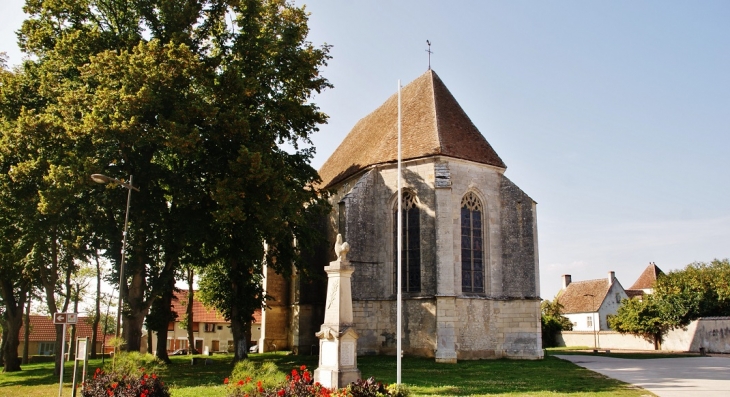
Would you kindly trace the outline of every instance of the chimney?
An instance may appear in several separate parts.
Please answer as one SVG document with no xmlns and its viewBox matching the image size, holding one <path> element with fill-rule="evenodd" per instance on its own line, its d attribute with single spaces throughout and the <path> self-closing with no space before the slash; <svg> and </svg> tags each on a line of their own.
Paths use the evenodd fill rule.
<svg viewBox="0 0 730 397">
<path fill-rule="evenodd" d="M 567 287 L 572 281 L 571 275 L 565 274 L 567 275 L 562 275 L 563 282 L 562 289 L 566 289 Z"/>
<path fill-rule="evenodd" d="M 615 271 L 609 271 L 608 274 L 608 281 L 610 287 L 613 283 L 615 279 Z"/>
</svg>

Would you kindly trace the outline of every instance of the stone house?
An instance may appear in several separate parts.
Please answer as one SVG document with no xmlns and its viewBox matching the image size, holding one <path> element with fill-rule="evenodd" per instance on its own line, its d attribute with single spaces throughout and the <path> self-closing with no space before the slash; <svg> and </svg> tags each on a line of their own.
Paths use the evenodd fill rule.
<svg viewBox="0 0 730 397">
<path fill-rule="evenodd" d="M 562 306 L 562 314 L 572 322 L 574 331 L 603 331 L 610 330 L 607 321 L 607 316 L 615 314 L 620 306 L 623 299 L 628 298 L 627 293 L 615 276 L 615 272 L 610 271 L 606 279 L 601 279 L 572 282 L 571 275 L 563 275 L 563 288 L 558 292 L 557 300 Z"/>
<path fill-rule="evenodd" d="M 355 268 L 352 280 L 354 327 L 359 335 L 358 354 L 396 354 L 396 247 L 397 199 L 402 201 L 403 237 L 403 349 L 405 354 L 432 357 L 441 362 L 454 362 L 458 359 L 504 358 L 542 358 L 541 342 L 536 203 L 504 175 L 506 165 L 472 122 L 435 72 L 429 70 L 402 89 L 402 129 L 403 195 L 397 198 L 397 94 L 392 96 L 380 107 L 359 121 L 319 171 L 323 185 L 333 193 L 330 199 L 333 209 L 325 225 L 330 244 L 313 260 L 317 269 L 322 269 L 334 256 L 332 245 L 339 232 L 351 246 L 348 258 Z M 303 281 L 297 276 L 287 281 L 267 269 L 264 284 L 268 294 L 278 298 L 263 311 L 261 342 L 264 351 L 270 343 L 307 353 L 318 344 L 313 332 L 318 330 L 324 316 L 325 284 L 321 281 Z"/>
<path fill-rule="evenodd" d="M 230 322 L 214 309 L 208 308 L 193 295 L 193 317 L 194 347 L 199 353 L 210 352 L 227 352 L 233 348 L 233 338 L 230 327 Z M 188 350 L 188 337 L 187 330 L 181 321 L 185 318 L 187 310 L 188 290 L 181 290 L 174 293 L 172 301 L 172 310 L 177 316 L 175 321 L 169 324 L 167 338 L 167 353 L 180 349 Z M 257 341 L 260 337 L 261 319 L 261 313 L 259 309 L 254 313 L 254 317 L 251 327 L 253 341 Z M 157 345 L 157 333 L 149 332 L 154 349 Z M 146 343 L 141 344 L 146 347 Z"/>
</svg>

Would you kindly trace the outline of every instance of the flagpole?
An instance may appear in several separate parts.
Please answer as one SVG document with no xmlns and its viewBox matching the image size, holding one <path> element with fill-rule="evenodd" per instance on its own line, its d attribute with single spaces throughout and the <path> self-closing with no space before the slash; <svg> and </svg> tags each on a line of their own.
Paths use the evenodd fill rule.
<svg viewBox="0 0 730 397">
<path fill-rule="evenodd" d="M 402 184 L 401 177 L 402 173 L 401 142 L 401 83 L 398 79 L 398 118 L 397 123 L 398 127 L 397 172 L 397 242 L 397 333 L 397 348 L 396 352 L 397 358 L 397 384 L 401 384 L 402 358 L 402 343 L 401 339 L 402 333 L 402 225 Z"/>
</svg>

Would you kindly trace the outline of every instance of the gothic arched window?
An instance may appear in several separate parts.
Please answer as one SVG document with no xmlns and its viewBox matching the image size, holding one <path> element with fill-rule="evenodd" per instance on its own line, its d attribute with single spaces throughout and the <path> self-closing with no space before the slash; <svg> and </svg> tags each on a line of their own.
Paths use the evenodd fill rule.
<svg viewBox="0 0 730 397">
<path fill-rule="evenodd" d="M 416 196 L 411 192 L 406 191 L 402 193 L 402 210 L 401 214 L 402 218 L 402 249 L 401 253 L 402 263 L 402 292 L 420 292 L 421 288 L 420 243 L 420 213 L 417 203 Z M 397 285 L 397 208 L 397 202 L 393 212 L 393 229 L 394 275 L 395 285 Z"/>
<path fill-rule="evenodd" d="M 482 204 L 478 197 L 472 192 L 468 192 L 462 199 L 461 206 L 461 262 L 462 284 L 462 292 L 467 292 L 482 293 L 485 291 L 484 282 L 484 248 L 482 218 Z"/>
</svg>

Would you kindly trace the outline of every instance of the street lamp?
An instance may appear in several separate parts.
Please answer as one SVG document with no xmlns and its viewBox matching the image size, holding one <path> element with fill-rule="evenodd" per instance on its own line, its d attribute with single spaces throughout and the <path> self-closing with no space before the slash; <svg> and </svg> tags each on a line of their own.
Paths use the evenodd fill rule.
<svg viewBox="0 0 730 397">
<path fill-rule="evenodd" d="M 595 319 L 596 320 L 592 313 L 591 318 L 592 316 L 592 321 L 594 337 L 594 349 L 597 349 L 597 344 L 596 323 Z M 592 310 L 595 310 L 595 295 L 593 294 L 584 294 L 584 298 L 588 296 L 592 297 Z M 600 313 L 599 315 L 599 320 L 600 318 Z"/>
<path fill-rule="evenodd" d="M 122 299 L 122 283 L 125 282 L 125 262 L 126 244 L 129 210 L 132 190 L 138 191 L 140 190 L 132 185 L 132 176 L 129 177 L 129 183 L 125 183 L 117 179 L 101 174 L 92 174 L 91 179 L 97 183 L 103 184 L 116 183 L 121 186 L 128 189 L 128 193 L 125 216 L 122 253 L 120 266 L 119 287 L 120 288 L 119 293 L 116 326 L 116 336 L 118 339 L 120 335 L 121 323 Z"/>
</svg>

